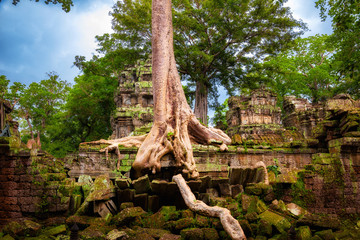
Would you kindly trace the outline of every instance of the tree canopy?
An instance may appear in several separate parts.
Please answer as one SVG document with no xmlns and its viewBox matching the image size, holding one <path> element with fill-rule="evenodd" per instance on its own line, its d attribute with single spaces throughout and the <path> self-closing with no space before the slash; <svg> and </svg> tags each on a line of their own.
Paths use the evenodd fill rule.
<svg viewBox="0 0 360 240">
<path fill-rule="evenodd" d="M 244 76 L 249 68 L 266 56 L 277 54 L 281 50 L 290 47 L 294 38 L 300 35 L 306 27 L 302 22 L 294 19 L 291 14 L 290 9 L 283 6 L 283 1 L 258 0 L 242 1 L 220 1 L 212 0 L 200 1 L 186 0 L 186 1 L 173 1 L 174 35 L 175 54 L 179 71 L 190 86 L 195 86 L 195 113 L 205 124 L 207 120 L 208 96 L 212 99 L 215 107 L 217 102 L 218 90 L 216 86 L 221 85 L 233 94 L 234 87 Z M 97 38 L 101 51 L 102 57 L 94 57 L 90 62 L 103 61 L 109 57 L 114 60 L 109 62 L 111 66 L 119 58 L 134 62 L 135 58 L 145 58 L 150 53 L 151 39 L 151 0 L 124 0 L 116 3 L 111 14 L 113 18 L 112 22 L 115 33 L 111 35 L 107 34 Z M 84 59 L 77 58 L 81 63 L 86 64 Z M 121 52 L 128 52 L 128 55 L 120 56 Z M 125 56 L 132 56 L 132 59 Z M 119 70 L 124 64 L 120 65 Z"/>
<path fill-rule="evenodd" d="M 278 94 L 281 103 L 282 97 L 286 95 L 295 95 L 298 97 L 308 98 L 312 102 L 322 101 L 333 96 L 336 92 L 340 84 L 340 77 L 335 65 L 336 63 L 333 58 L 336 48 L 327 42 L 329 35 L 317 35 L 306 38 L 297 38 L 294 47 L 275 56 L 266 58 L 264 62 L 256 69 L 258 70 L 247 75 L 248 80 L 242 87 L 253 89 L 257 88 L 261 85 L 265 85 Z"/>
<path fill-rule="evenodd" d="M 321 11 L 321 16 L 324 21 L 328 15 L 331 17 L 333 32 L 330 42 L 338 48 L 334 58 L 338 61 L 338 67 L 343 76 L 344 85 L 343 90 L 351 94 L 356 97 L 360 98 L 360 66 L 359 62 L 360 56 L 360 4 L 358 0 L 347 1 L 339 0 L 317 0 L 316 5 Z"/>
<path fill-rule="evenodd" d="M 56 4 L 60 4 L 62 6 L 62 10 L 66 12 L 68 12 L 70 11 L 72 6 L 73 6 L 73 1 L 71 0 L 44 0 L 45 5 L 46 4 L 51 4 L 49 3 Z M 17 5 L 20 1 L 21 0 L 13 0 L 12 3 L 13 5 Z M 40 0 L 35 0 L 35 2 L 40 2 Z M 1 0 L 0 1 L 1 3 Z"/>
</svg>

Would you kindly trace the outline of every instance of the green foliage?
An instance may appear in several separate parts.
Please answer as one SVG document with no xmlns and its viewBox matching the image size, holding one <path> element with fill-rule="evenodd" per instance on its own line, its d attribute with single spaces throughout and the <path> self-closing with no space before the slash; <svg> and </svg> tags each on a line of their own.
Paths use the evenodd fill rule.
<svg viewBox="0 0 360 240">
<path fill-rule="evenodd" d="M 73 1 L 71 0 L 44 0 L 44 3 L 47 4 L 51 3 L 54 4 L 61 4 L 62 8 L 63 11 L 68 12 L 69 12 L 71 8 L 73 5 Z M 21 0 L 13 0 L 12 3 L 13 5 L 17 5 L 20 1 Z M 35 0 L 35 2 L 39 2 L 41 0 Z M 1 0 L 0 1 L 1 3 Z"/>
<path fill-rule="evenodd" d="M 305 208 L 309 206 L 314 203 L 315 199 L 314 194 L 311 189 L 306 189 L 306 187 L 304 181 L 304 172 L 299 172 L 297 176 L 297 179 L 296 183 L 292 184 L 291 187 L 291 194 L 293 198 L 293 202 L 299 205 L 300 206 Z"/>
<path fill-rule="evenodd" d="M 340 91 L 349 93 L 358 98 L 360 97 L 360 64 L 359 66 L 360 52 L 359 38 L 360 32 L 360 5 L 358 0 L 353 1 L 333 0 L 316 0 L 316 7 L 320 9 L 322 19 L 325 20 L 328 14 L 331 18 L 332 22 L 333 34 L 329 40 L 331 44 L 335 45 L 338 49 L 334 56 L 337 63 L 338 70 L 342 77 L 340 79 L 343 83 L 342 87 Z"/>
<path fill-rule="evenodd" d="M 274 57 L 268 57 L 261 67 L 247 76 L 253 85 L 249 85 L 248 88 L 258 87 L 259 84 L 265 84 L 278 94 L 279 101 L 282 101 L 284 95 L 295 95 L 298 97 L 304 97 L 309 99 L 313 102 L 321 101 L 333 96 L 336 92 L 337 87 L 339 84 L 337 71 L 334 67 L 333 54 L 335 50 L 334 46 L 328 43 L 329 36 L 325 35 L 317 35 L 306 38 L 298 38 L 294 47 Z"/>
<path fill-rule="evenodd" d="M 70 89 L 64 109 L 64 111 L 56 115 L 56 120 L 52 125 L 48 127 L 48 133 L 52 142 L 48 146 L 48 151 L 57 156 L 63 156 L 68 152 L 76 151 L 76 150 L 81 142 L 97 140 L 103 138 L 108 138 L 112 131 L 110 124 L 110 115 L 116 107 L 113 100 L 113 94 L 116 88 L 117 82 L 112 79 L 106 78 L 99 76 L 85 74 L 80 76 L 75 79 L 75 85 Z"/>
<path fill-rule="evenodd" d="M 174 33 L 175 55 L 183 78 L 191 82 L 202 83 L 197 85 L 196 92 L 209 92 L 211 99 L 217 99 L 218 93 L 217 86 L 222 85 L 231 93 L 242 78 L 247 69 L 266 55 L 277 54 L 279 50 L 288 48 L 294 37 L 300 35 L 302 31 L 294 32 L 294 28 L 305 29 L 302 23 L 293 19 L 288 8 L 284 8 L 281 1 L 262 1 L 258 0 L 246 1 L 222 1 L 210 0 L 204 1 L 183 0 L 173 1 L 174 9 Z"/>
<path fill-rule="evenodd" d="M 294 29 L 305 29 L 304 24 L 292 18 L 289 8 L 283 7 L 283 1 L 258 0 L 244 1 L 226 1 L 220 2 L 215 0 L 197 1 L 189 0 L 183 1 L 173 0 L 174 48 L 179 70 L 183 79 L 193 86 L 197 83 L 196 92 L 206 98 L 203 102 L 207 102 L 207 93 L 214 102 L 213 106 L 217 105 L 218 90 L 216 86 L 220 84 L 232 93 L 235 87 L 245 74 L 245 70 L 259 61 L 266 55 L 271 55 L 289 47 L 295 37 L 300 35 L 301 31 L 294 31 Z M 150 52 L 151 40 L 151 0 L 126 0 L 115 3 L 112 13 L 114 34 L 97 37 L 100 46 L 98 50 L 104 57 L 95 57 L 88 64 L 96 64 L 106 59 L 117 59 L 122 57 L 121 52 L 129 53 L 123 62 L 134 62 L 135 58 L 146 58 Z M 83 57 L 78 57 L 77 66 L 85 62 Z M 122 69 L 109 60 L 112 69 Z M 204 122 L 207 117 L 202 117 Z"/>
<path fill-rule="evenodd" d="M 280 168 L 279 165 L 278 159 L 274 158 L 274 164 L 272 165 L 267 166 L 267 171 L 269 172 L 273 172 L 275 175 L 276 178 L 279 174 L 281 174 Z"/>
<path fill-rule="evenodd" d="M 228 104 L 228 99 L 226 99 L 223 104 L 217 106 L 215 109 L 214 117 L 212 119 L 213 124 L 216 125 L 221 125 L 225 128 L 223 129 L 227 129 L 228 125 L 226 119 L 226 113 L 229 109 Z"/>
</svg>

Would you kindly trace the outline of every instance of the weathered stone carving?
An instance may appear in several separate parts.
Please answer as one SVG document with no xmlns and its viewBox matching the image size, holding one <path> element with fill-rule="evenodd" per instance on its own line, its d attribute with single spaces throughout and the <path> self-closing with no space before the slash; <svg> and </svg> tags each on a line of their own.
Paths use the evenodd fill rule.
<svg viewBox="0 0 360 240">
<path fill-rule="evenodd" d="M 111 123 L 113 130 L 112 139 L 116 139 L 128 136 L 132 132 L 137 129 L 137 134 L 143 134 L 149 131 L 153 120 L 153 94 L 151 76 L 152 69 L 151 66 L 151 59 L 144 62 L 138 62 L 137 65 L 122 72 L 119 82 L 119 86 L 115 94 L 114 100 L 116 104 L 116 109 L 111 119 Z"/>
</svg>

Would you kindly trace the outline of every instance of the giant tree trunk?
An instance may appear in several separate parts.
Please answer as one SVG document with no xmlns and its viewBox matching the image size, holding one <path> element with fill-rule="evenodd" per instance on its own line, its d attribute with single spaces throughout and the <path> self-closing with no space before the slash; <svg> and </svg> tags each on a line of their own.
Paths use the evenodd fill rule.
<svg viewBox="0 0 360 240">
<path fill-rule="evenodd" d="M 198 176 L 193 156 L 191 140 L 199 143 L 206 144 L 217 143 L 222 145 L 222 148 L 226 148 L 225 144 L 229 144 L 231 141 L 229 137 L 221 131 L 217 129 L 206 128 L 198 121 L 187 103 L 176 66 L 173 48 L 173 34 L 172 21 L 171 0 L 153 0 L 152 7 L 152 75 L 154 99 L 154 123 L 152 129 L 145 139 L 138 152 L 133 167 L 137 173 L 137 175 L 141 175 L 144 169 L 150 170 L 154 173 L 160 171 L 161 167 L 160 158 L 171 151 L 173 153 L 178 167 L 182 167 L 184 172 L 189 172 L 194 179 Z"/>
<path fill-rule="evenodd" d="M 173 48 L 173 36 L 172 21 L 171 0 L 153 0 L 152 7 L 152 74 L 154 105 L 154 122 L 152 128 L 147 136 L 128 137 L 112 140 L 103 140 L 92 142 L 98 144 L 109 144 L 109 146 L 99 151 L 105 152 L 108 156 L 108 152 L 115 150 L 121 162 L 121 157 L 118 145 L 129 146 L 137 146 L 139 149 L 132 167 L 136 173 L 136 178 L 150 171 L 154 173 L 161 171 L 161 158 L 168 153 L 174 154 L 176 165 L 185 173 L 189 173 L 190 178 L 197 178 L 199 174 L 196 169 L 192 148 L 192 141 L 201 144 L 209 144 L 220 145 L 220 150 L 227 150 L 227 145 L 231 143 L 231 139 L 219 129 L 207 128 L 198 121 L 187 103 L 176 66 Z"/>
<path fill-rule="evenodd" d="M 203 82 L 199 81 L 197 82 L 196 82 L 195 101 L 195 107 L 194 111 L 195 115 L 202 123 L 207 124 L 207 119 L 208 101 L 208 87 Z"/>
</svg>

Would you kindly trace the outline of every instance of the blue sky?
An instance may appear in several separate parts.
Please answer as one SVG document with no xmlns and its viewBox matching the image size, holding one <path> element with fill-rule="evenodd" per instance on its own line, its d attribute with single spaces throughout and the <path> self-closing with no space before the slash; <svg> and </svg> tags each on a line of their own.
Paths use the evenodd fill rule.
<svg viewBox="0 0 360 240">
<path fill-rule="evenodd" d="M 28 84 L 35 81 L 37 82 L 46 79 L 46 73 L 54 71 L 59 74 L 62 79 L 73 83 L 74 77 L 78 75 L 79 71 L 76 67 L 72 67 L 75 55 L 81 55 L 85 56 L 89 59 L 95 51 L 96 47 L 95 36 L 111 32 L 111 18 L 108 14 L 115 2 L 114 0 L 74 0 L 74 6 L 69 13 L 62 12 L 60 5 L 46 5 L 41 2 L 37 3 L 33 1 L 25 0 L 20 1 L 16 7 L 11 4 L 12 0 L 2 0 L 0 3 L 0 75 L 4 75 L 13 82 L 16 81 Z M 319 17 L 319 12 L 314 6 L 314 0 L 291 0 L 285 4 L 292 9 L 294 17 L 302 20 L 307 23 L 311 31 L 307 32 L 305 36 L 327 33 L 331 33 L 331 27 L 329 23 L 322 23 Z M 220 98 L 220 102 L 224 101 Z"/>
</svg>

